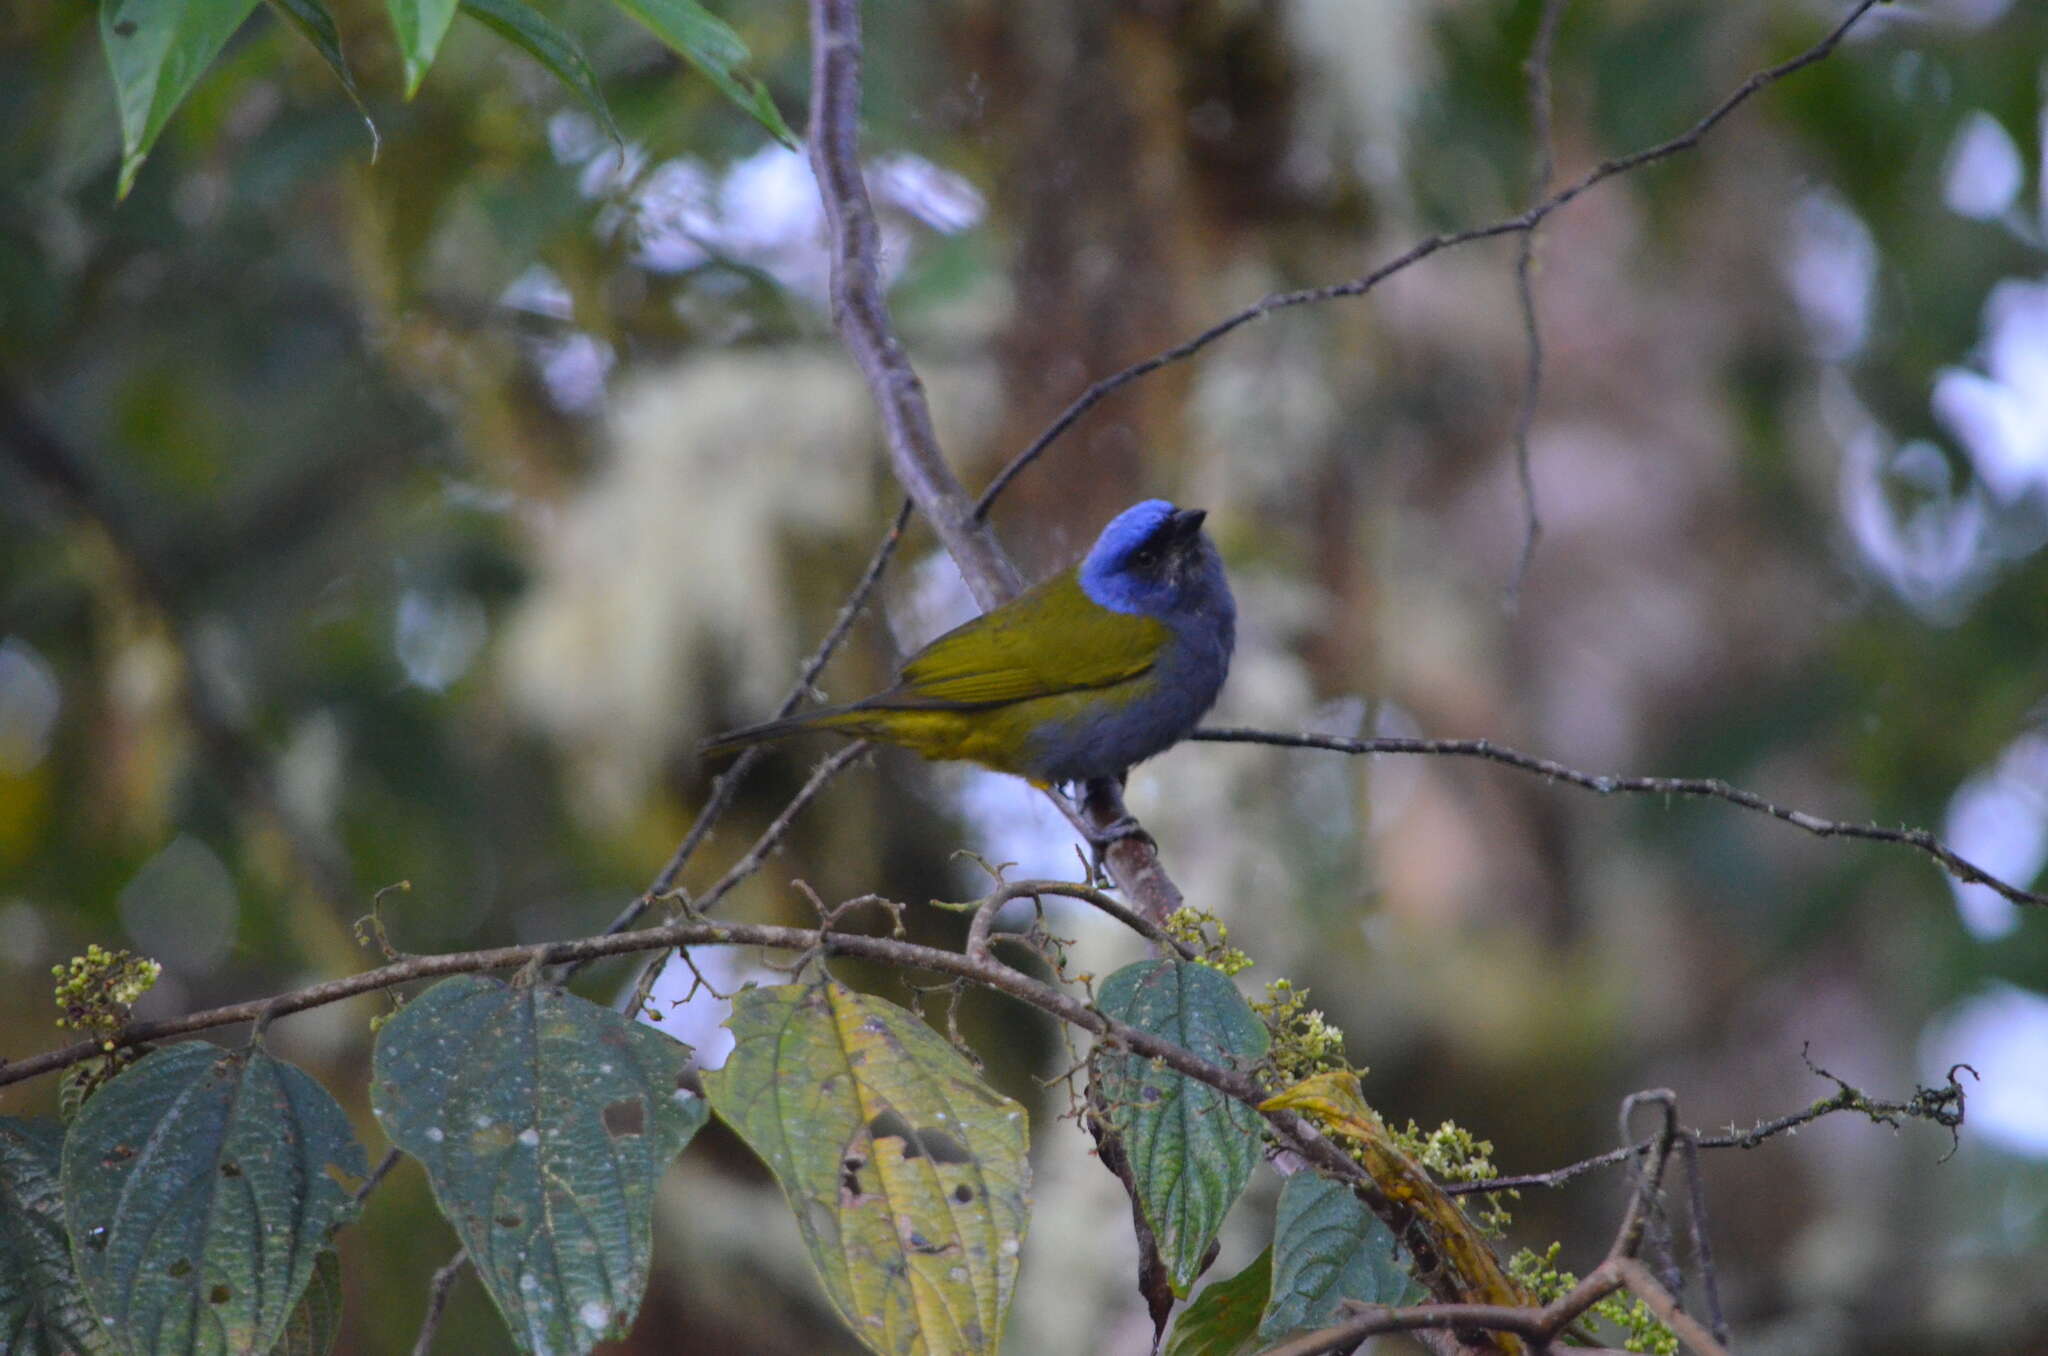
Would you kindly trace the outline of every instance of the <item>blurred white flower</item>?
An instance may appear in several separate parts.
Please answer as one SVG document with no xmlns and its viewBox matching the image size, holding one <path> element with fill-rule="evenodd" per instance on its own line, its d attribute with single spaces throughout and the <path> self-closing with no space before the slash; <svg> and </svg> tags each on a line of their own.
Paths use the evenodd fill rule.
<svg viewBox="0 0 2048 1356">
<path fill-rule="evenodd" d="M 1994 768 L 1965 782 L 1951 797 L 1943 837 L 1956 852 L 2004 880 L 2024 885 L 2034 879 L 2048 862 L 2048 736 L 2028 734 L 2010 745 Z M 1985 885 L 1950 881 L 1959 913 L 1970 933 L 1983 941 L 2008 934 L 2019 925 L 2019 908 Z"/>
<path fill-rule="evenodd" d="M 1943 173 L 1943 196 L 1946 207 L 1959 215 L 1980 220 L 1996 219 L 2010 209 L 2016 200 L 2024 181 L 2024 169 L 2018 148 L 2001 122 L 1983 110 L 1973 110 L 1961 123 L 1949 150 Z"/>
<path fill-rule="evenodd" d="M 1948 426 L 1969 455 L 1978 476 L 2001 503 L 2010 504 L 2032 491 L 2048 491 L 2048 279 L 2034 282 L 2008 278 L 1995 285 L 1985 306 L 1981 372 L 1955 366 L 1941 371 L 1932 394 L 1935 414 Z"/>
</svg>

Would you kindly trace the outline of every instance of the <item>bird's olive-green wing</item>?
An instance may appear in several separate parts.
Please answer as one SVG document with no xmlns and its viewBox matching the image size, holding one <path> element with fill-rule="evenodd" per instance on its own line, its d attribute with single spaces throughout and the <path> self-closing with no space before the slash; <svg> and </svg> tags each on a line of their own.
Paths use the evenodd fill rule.
<svg viewBox="0 0 2048 1356">
<path fill-rule="evenodd" d="M 1086 596 L 1072 568 L 1026 591 L 1010 603 L 948 632 L 909 660 L 896 688 L 864 705 L 915 705 L 982 706 L 1112 686 L 1146 673 L 1170 635 L 1166 625 L 1154 618 L 1115 612 L 1102 607 Z"/>
</svg>

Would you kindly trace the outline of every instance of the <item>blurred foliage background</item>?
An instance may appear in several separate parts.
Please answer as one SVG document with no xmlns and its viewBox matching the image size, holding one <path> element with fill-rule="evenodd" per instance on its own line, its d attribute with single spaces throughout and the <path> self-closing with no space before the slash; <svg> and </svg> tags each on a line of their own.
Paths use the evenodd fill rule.
<svg viewBox="0 0 2048 1356">
<path fill-rule="evenodd" d="M 47 969 L 97 939 L 166 964 L 145 1014 L 245 998 L 372 963 L 350 932 L 379 886 L 395 944 L 414 952 L 592 932 L 651 879 L 708 790 L 697 739 L 765 713 L 836 608 L 894 507 L 864 395 L 828 331 L 816 195 L 804 165 L 605 5 L 566 0 L 549 11 L 586 45 L 628 142 L 622 154 L 537 66 L 467 18 L 410 104 L 379 6 L 337 7 L 383 148 L 300 39 L 265 9 L 231 43 L 118 205 L 116 116 L 91 6 L 11 5 L 0 19 L 0 1054 L 53 1045 Z M 1545 534 L 1516 604 L 1504 601 L 1522 539 L 1510 440 L 1525 358 L 1508 241 L 1442 254 L 1369 297 L 1275 316 L 1117 396 L 1053 448 L 996 512 L 1009 545 L 1039 570 L 1072 558 L 1113 510 L 1150 493 L 1208 507 L 1241 599 L 1243 649 L 1217 719 L 1279 728 L 1493 737 L 1592 771 L 1722 776 L 1822 815 L 1924 825 L 2024 884 L 2048 855 L 2048 190 L 2042 150 L 2048 9 L 2007 0 L 1929 0 L 1874 10 L 1835 57 L 1762 96 L 1681 160 L 1602 186 L 1545 227 L 1536 277 L 1549 365 L 1532 445 Z M 1138 771 L 1130 795 L 1182 887 L 1260 961 L 1245 982 L 1292 977 L 1347 1031 L 1374 1103 L 1396 1120 L 1455 1118 L 1493 1140 L 1505 1171 L 1544 1169 L 1609 1147 L 1625 1092 L 1668 1085 L 1694 1125 L 1748 1124 L 1827 1094 L 1800 1053 L 1881 1096 L 1975 1065 L 1963 1145 L 1843 1119 L 1705 1167 L 1715 1254 L 1744 1352 L 2039 1352 L 2048 1312 L 2048 927 L 1897 848 L 1821 842 L 1722 805 L 1606 801 L 1485 766 L 1190 744 Z M 1084 385 L 1267 291 L 1350 277 L 1422 235 L 1515 211 L 1533 189 L 1525 76 L 1535 0 L 966 0 L 869 7 L 868 139 L 900 317 L 962 474 L 985 478 Z M 1016 784 L 885 755 L 835 784 L 731 909 L 765 921 L 809 916 L 789 882 L 914 900 L 979 892 L 956 848 L 1072 875 L 1072 842 Z M 1751 70 L 1810 44 L 1841 12 L 1816 0 L 1576 0 L 1554 57 L 1557 156 L 1565 174 L 1678 131 Z M 847 1352 L 766 1174 L 714 1130 L 671 1175 L 658 1221 L 657 1277 L 627 1351 Z M 1009 1005 L 972 1000 L 960 1016 L 998 1084 L 1036 1107 L 1039 1200 L 1009 1343 L 1024 1352 L 1145 1350 L 1126 1204 L 1065 1113 L 1063 1038 Z M 409 1350 L 428 1275 L 454 1247 L 409 1164 L 344 1238 L 352 1352 Z M 916 533 L 825 688 L 850 696 L 968 606 L 955 575 Z M 282 1020 L 270 1039 L 344 1099 L 369 1144 L 367 1000 Z M 1512 1237 L 1590 1266 L 1620 1211 L 1618 1177 L 1522 1200 Z M 784 110 L 803 107 L 806 21 L 797 0 L 727 0 Z M 820 749 L 780 750 L 687 877 L 708 883 L 774 814 Z M 509 1349 L 478 1289 L 463 1283 L 437 1349 Z M 1262 1247 L 1271 1182 L 1238 1210 L 1216 1277 Z M 1124 944 L 1065 914 L 1086 967 L 1107 974 Z M 714 1052 L 717 1010 L 699 996 L 670 1022 Z M 50 1081 L 0 1093 L 6 1114 L 48 1112 Z M 581 982 L 602 999 L 630 977 L 616 966 Z"/>
</svg>

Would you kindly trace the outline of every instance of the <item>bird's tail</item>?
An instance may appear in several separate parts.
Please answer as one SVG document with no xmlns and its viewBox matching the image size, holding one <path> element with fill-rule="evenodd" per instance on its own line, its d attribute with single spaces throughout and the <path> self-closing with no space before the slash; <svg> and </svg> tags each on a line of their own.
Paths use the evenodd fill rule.
<svg viewBox="0 0 2048 1356">
<path fill-rule="evenodd" d="M 700 755 L 710 757 L 738 751 L 749 746 L 814 731 L 858 727 L 867 713 L 851 706 L 816 709 L 797 715 L 734 729 L 709 739 L 699 746 Z"/>
</svg>

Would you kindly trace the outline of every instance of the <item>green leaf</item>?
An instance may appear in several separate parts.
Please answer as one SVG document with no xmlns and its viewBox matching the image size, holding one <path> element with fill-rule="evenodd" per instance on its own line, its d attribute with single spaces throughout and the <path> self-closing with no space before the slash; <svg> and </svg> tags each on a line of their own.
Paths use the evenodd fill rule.
<svg viewBox="0 0 2048 1356">
<path fill-rule="evenodd" d="M 1207 1250 L 1259 1159 L 1262 1121 L 1255 1110 L 1202 1083 L 1131 1053 L 1099 1047 L 1094 1066 L 1094 1094 L 1123 1145 L 1144 1216 L 1152 1227 L 1174 1294 L 1184 1297 L 1201 1272 Z M 1138 962 L 1116 972 L 1102 987 L 1097 1005 L 1104 1014 L 1175 1043 L 1206 1061 L 1242 1067 L 1266 1053 L 1269 1033 L 1227 977 L 1210 967 L 1170 960 Z"/>
<path fill-rule="evenodd" d="M 312 1280 L 288 1320 L 285 1331 L 269 1356 L 329 1356 L 340 1330 L 343 1308 L 343 1294 L 338 1253 L 325 1248 L 316 1260 Z"/>
<path fill-rule="evenodd" d="M 13 1356 L 63 1356 L 71 1352 L 100 1353 L 111 1346 L 77 1284 L 64 1223 L 60 1181 L 63 1126 L 57 1121 L 0 1118 L 0 1351 Z"/>
<path fill-rule="evenodd" d="M 1270 1247 L 1235 1276 L 1207 1285 L 1181 1314 L 1164 1349 L 1163 1356 L 1248 1356 L 1266 1344 L 1257 1341 L 1259 1321 L 1270 1291 L 1273 1253 Z"/>
<path fill-rule="evenodd" d="M 361 96 L 341 46 L 337 25 L 321 0 L 270 0 L 274 7 L 300 32 L 338 79 L 346 94 L 364 120 L 372 142 L 371 161 L 375 161 L 381 146 L 380 134 Z"/>
<path fill-rule="evenodd" d="M 407 99 L 411 98 L 417 91 L 432 63 L 457 9 L 457 0 L 384 0 L 396 35 L 405 73 Z"/>
<path fill-rule="evenodd" d="M 257 0 L 101 0 L 101 34 L 116 92 L 123 137 L 123 155 L 116 195 L 125 198 L 140 167 L 173 112 L 253 8 Z"/>
<path fill-rule="evenodd" d="M 758 78 L 744 70 L 751 56 L 744 42 L 734 30 L 694 0 L 614 0 L 618 7 L 637 19 L 667 45 L 714 82 L 729 100 L 756 119 L 778 141 L 794 150 L 798 141 L 780 114 L 770 94 Z"/>
<path fill-rule="evenodd" d="M 723 1069 L 704 1075 L 712 1106 L 770 1166 L 783 1187 L 827 1291 L 860 1340 L 875 1351 L 894 1354 L 995 1353 L 1015 1279 L 1029 1208 L 1028 1126 L 1022 1107 L 988 1088 L 959 1052 L 904 1009 L 829 982 L 748 990 L 737 996 L 729 1025 L 738 1043 Z"/>
<path fill-rule="evenodd" d="M 314 1079 L 256 1048 L 233 1053 L 198 1041 L 152 1053 L 101 1090 L 81 1109 L 63 1145 L 62 1180 L 75 1267 L 94 1310 L 131 1349 L 162 1356 L 178 1353 L 266 1353 L 278 1342 L 332 1232 L 353 1212 L 353 1201 L 330 1170 L 359 1176 L 365 1172 L 364 1156 L 340 1107 Z"/>
<path fill-rule="evenodd" d="M 1258 1327 L 1258 1336 L 1269 1343 L 1295 1331 L 1323 1327 L 1340 1319 L 1344 1300 L 1399 1305 L 1416 1292 L 1399 1258 L 1391 1230 L 1362 1204 L 1348 1186 L 1305 1169 L 1287 1178 L 1276 1211 L 1271 1292 Z"/>
<path fill-rule="evenodd" d="M 538 60 L 595 113 L 614 142 L 623 145 L 623 140 L 600 90 L 598 82 L 582 52 L 570 38 L 520 0 L 460 0 L 463 10 Z"/>
<path fill-rule="evenodd" d="M 708 1118 L 703 1100 L 679 1087 L 690 1048 L 599 1005 L 554 989 L 459 975 L 410 1000 L 382 1029 L 375 1048 L 372 1093 L 376 1114 L 394 1143 L 424 1163 L 441 1210 L 454 1226 L 517 1343 L 524 1351 L 581 1352 L 629 1328 L 646 1286 L 652 1250 L 651 1217 L 655 1190 L 666 1168 Z"/>
</svg>

